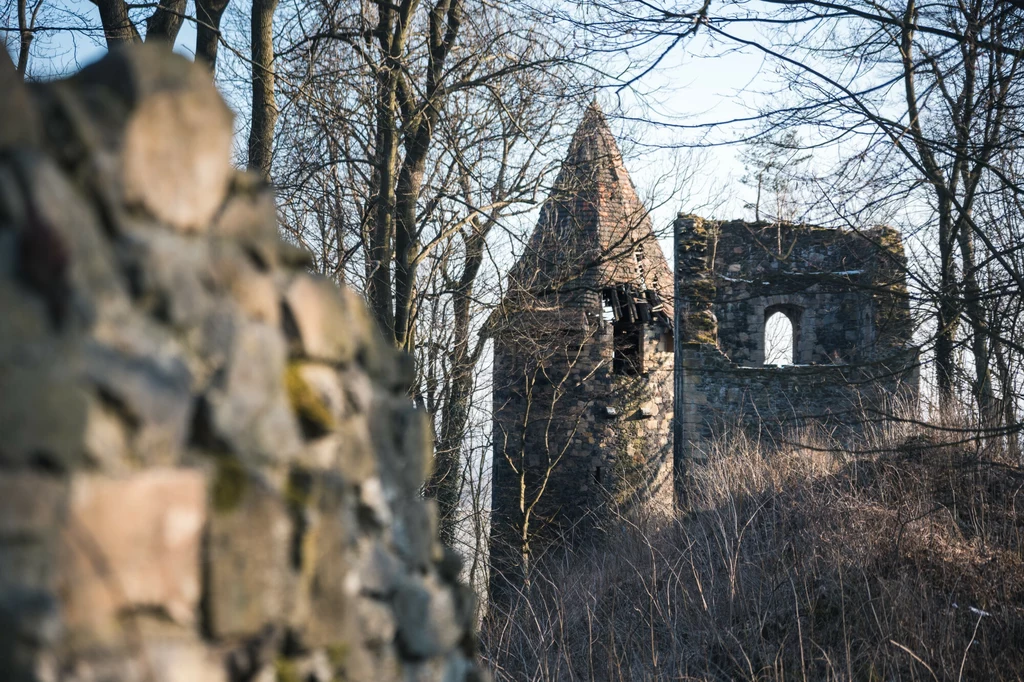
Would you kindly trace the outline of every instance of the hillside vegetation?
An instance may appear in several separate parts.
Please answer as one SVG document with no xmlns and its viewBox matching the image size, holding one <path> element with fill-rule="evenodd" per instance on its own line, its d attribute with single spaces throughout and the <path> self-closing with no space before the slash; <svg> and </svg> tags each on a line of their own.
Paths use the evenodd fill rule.
<svg viewBox="0 0 1024 682">
<path fill-rule="evenodd" d="M 997 443 L 937 445 L 934 437 L 905 431 L 874 439 L 865 455 L 839 454 L 832 446 L 771 448 L 744 440 L 720 441 L 709 450 L 707 463 L 694 471 L 690 493 L 691 512 L 678 519 L 631 519 L 599 546 L 551 559 L 507 611 L 488 614 L 484 635 L 488 656 L 498 679 L 521 680 L 953 680 L 1017 680 L 1024 677 L 1024 568 L 1021 537 L 1024 470 L 1004 458 Z M 944 442 L 958 438 L 955 430 L 943 433 Z"/>
</svg>

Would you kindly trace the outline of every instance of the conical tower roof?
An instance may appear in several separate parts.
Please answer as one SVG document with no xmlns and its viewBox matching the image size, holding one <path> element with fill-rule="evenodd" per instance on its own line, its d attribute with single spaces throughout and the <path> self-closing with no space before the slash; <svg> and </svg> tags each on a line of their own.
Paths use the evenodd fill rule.
<svg viewBox="0 0 1024 682">
<path fill-rule="evenodd" d="M 535 294 L 557 290 L 575 294 L 558 296 L 562 305 L 590 307 L 599 304 L 599 292 L 607 287 L 625 284 L 656 291 L 667 306 L 671 306 L 672 274 L 652 229 L 648 212 L 640 200 L 623 162 L 621 153 L 601 108 L 595 100 L 587 109 L 573 137 L 552 191 L 542 208 L 539 220 L 524 254 L 513 270 L 513 285 L 528 288 Z"/>
</svg>

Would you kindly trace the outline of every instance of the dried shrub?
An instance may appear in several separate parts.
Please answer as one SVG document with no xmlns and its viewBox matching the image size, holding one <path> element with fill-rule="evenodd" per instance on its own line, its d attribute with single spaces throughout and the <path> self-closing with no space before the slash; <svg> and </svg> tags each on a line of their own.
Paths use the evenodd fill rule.
<svg viewBox="0 0 1024 682">
<path fill-rule="evenodd" d="M 634 516 L 598 544 L 546 558 L 514 603 L 493 608 L 484 622 L 485 650 L 499 680 L 1013 680 L 1024 678 L 1024 568 L 1021 537 L 1024 471 L 993 443 L 946 445 L 906 428 L 888 427 L 855 447 L 870 454 L 852 455 L 832 443 L 770 448 L 738 436 L 709 445 L 706 464 L 694 469 L 689 497 L 692 510 L 680 519 Z"/>
</svg>

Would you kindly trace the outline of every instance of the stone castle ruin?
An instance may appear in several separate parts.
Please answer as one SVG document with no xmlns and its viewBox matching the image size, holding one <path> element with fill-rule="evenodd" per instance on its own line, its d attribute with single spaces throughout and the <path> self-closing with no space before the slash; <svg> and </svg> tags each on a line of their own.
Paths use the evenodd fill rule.
<svg viewBox="0 0 1024 682">
<path fill-rule="evenodd" d="M 601 111 L 594 105 L 586 112 L 525 252 L 510 274 L 507 295 L 491 322 L 494 340 L 494 445 L 491 552 L 492 577 L 499 582 L 516 569 L 531 537 L 535 554 L 552 540 L 586 533 L 608 511 L 641 498 L 672 505 L 671 403 L 673 355 L 672 322 L 672 275 Z"/>
<path fill-rule="evenodd" d="M 889 226 L 850 231 L 802 225 L 714 222 L 683 215 L 675 220 L 676 325 L 675 372 L 675 459 L 677 464 L 701 457 L 699 444 L 733 426 L 774 439 L 826 425 L 834 434 L 850 434 L 870 422 L 914 409 L 918 384 L 918 353 L 910 342 L 913 330 L 905 279 L 906 262 L 900 234 Z M 765 365 L 768 321 L 775 314 L 784 315 L 792 333 L 792 365 Z"/>
<path fill-rule="evenodd" d="M 510 275 L 506 298 L 492 327 L 495 340 L 494 385 L 494 451 L 491 530 L 492 594 L 514 586 L 528 556 L 541 556 L 547 548 L 588 536 L 595 527 L 638 504 L 669 508 L 683 503 L 685 471 L 703 456 L 701 444 L 732 427 L 778 436 L 817 425 L 852 429 L 917 397 L 917 353 L 909 343 L 913 331 L 905 280 L 905 258 L 899 233 L 889 227 L 850 232 L 802 225 L 710 221 L 682 214 L 674 221 L 675 271 L 670 270 L 603 114 L 595 103 L 586 111 L 527 248 Z M 765 336 L 768 320 L 780 312 L 792 327 L 792 366 L 765 366 Z"/>
</svg>

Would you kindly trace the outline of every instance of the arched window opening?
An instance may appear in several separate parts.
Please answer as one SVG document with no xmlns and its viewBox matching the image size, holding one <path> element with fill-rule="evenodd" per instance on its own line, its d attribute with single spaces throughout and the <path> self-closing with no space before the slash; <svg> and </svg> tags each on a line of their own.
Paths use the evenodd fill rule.
<svg viewBox="0 0 1024 682">
<path fill-rule="evenodd" d="M 795 338 L 793 321 L 783 312 L 779 311 L 768 315 L 765 326 L 765 365 L 794 365 L 794 352 Z"/>
</svg>

